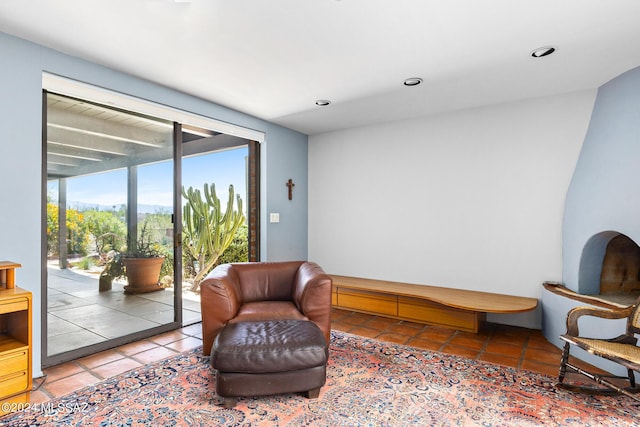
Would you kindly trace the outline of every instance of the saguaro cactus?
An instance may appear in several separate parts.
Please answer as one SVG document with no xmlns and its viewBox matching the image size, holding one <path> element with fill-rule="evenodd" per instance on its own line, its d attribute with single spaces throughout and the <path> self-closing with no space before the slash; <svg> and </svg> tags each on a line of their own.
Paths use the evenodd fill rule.
<svg viewBox="0 0 640 427">
<path fill-rule="evenodd" d="M 215 184 L 209 185 L 205 183 L 203 191 L 190 187 L 186 190 L 182 187 L 182 193 L 187 202 L 183 208 L 183 250 L 197 261 L 196 274 L 192 288 L 194 292 L 198 292 L 201 282 L 213 267 L 218 259 L 232 242 L 237 229 L 244 223 L 245 219 L 242 209 L 242 201 L 239 194 L 235 197 L 237 201 L 237 210 L 234 209 L 234 185 L 229 185 L 229 196 L 225 213 L 221 212 L 220 201 L 216 194 Z"/>
</svg>

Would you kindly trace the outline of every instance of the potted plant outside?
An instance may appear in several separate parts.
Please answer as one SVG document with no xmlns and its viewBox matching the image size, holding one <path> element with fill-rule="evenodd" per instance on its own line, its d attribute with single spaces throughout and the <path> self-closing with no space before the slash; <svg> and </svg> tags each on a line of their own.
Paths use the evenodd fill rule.
<svg viewBox="0 0 640 427">
<path fill-rule="evenodd" d="M 110 290 L 112 281 L 118 278 L 122 278 L 126 277 L 128 283 L 124 288 L 125 294 L 133 294 L 157 291 L 164 289 L 159 284 L 161 271 L 165 258 L 161 251 L 161 246 L 157 243 L 152 243 L 147 236 L 146 223 L 142 227 L 140 238 L 134 241 L 130 248 L 123 252 L 117 251 L 106 265 L 100 276 L 100 290 Z"/>
<path fill-rule="evenodd" d="M 153 245 L 148 244 L 144 246 L 137 245 L 134 251 L 126 253 L 122 260 L 128 284 L 124 288 L 125 294 L 132 294 L 158 291 L 163 289 L 159 283 L 162 266 L 164 258 L 159 252 L 157 248 L 153 248 Z"/>
</svg>

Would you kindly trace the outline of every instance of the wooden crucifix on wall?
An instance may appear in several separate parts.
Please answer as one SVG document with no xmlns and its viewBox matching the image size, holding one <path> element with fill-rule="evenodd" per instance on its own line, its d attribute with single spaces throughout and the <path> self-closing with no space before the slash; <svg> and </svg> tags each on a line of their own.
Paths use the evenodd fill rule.
<svg viewBox="0 0 640 427">
<path fill-rule="evenodd" d="M 288 199 L 291 200 L 292 200 L 293 192 L 293 188 L 295 185 L 292 179 L 290 178 L 285 185 L 288 187 Z"/>
</svg>

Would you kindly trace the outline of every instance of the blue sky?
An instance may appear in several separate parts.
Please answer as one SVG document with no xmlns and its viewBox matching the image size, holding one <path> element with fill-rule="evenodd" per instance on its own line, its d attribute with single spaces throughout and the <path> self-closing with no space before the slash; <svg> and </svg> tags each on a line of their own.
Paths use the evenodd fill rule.
<svg viewBox="0 0 640 427">
<path fill-rule="evenodd" d="M 191 157 L 184 158 L 182 165 L 182 180 L 185 187 L 191 186 L 202 189 L 204 183 L 215 183 L 217 194 L 224 206 L 228 197 L 228 186 L 233 184 L 236 194 L 240 194 L 246 211 L 246 174 L 245 157 L 249 154 L 246 146 L 234 149 Z M 67 179 L 67 199 L 70 204 L 77 202 L 107 206 L 119 206 L 126 203 L 126 170 L 122 169 L 110 172 Z M 165 162 L 138 167 L 138 205 L 159 205 L 171 208 L 173 195 L 173 162 Z M 55 184 L 50 184 L 50 195 L 55 198 L 55 188 Z"/>
</svg>

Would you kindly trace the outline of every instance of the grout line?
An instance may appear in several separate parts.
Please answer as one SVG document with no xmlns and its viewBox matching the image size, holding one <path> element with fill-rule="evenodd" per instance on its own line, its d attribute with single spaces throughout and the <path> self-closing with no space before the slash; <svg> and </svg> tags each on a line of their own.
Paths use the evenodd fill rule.
<svg viewBox="0 0 640 427">
<path fill-rule="evenodd" d="M 526 352 L 528 345 L 530 337 L 530 333 L 525 340 L 521 348 L 521 353 L 517 366 L 518 369 L 521 369 L 523 364 L 524 364 Z"/>
<path fill-rule="evenodd" d="M 440 353 L 441 352 L 445 353 L 447 352 L 443 349 L 447 348 L 445 347 L 452 344 L 451 343 L 454 337 L 458 335 L 459 331 L 455 330 L 447 340 L 445 340 L 439 348 Z"/>
<path fill-rule="evenodd" d="M 486 353 L 486 348 L 487 348 L 492 334 L 488 334 L 485 338 L 482 346 L 479 350 L 477 355 L 476 356 L 475 360 L 480 360 L 480 357 Z"/>
</svg>

